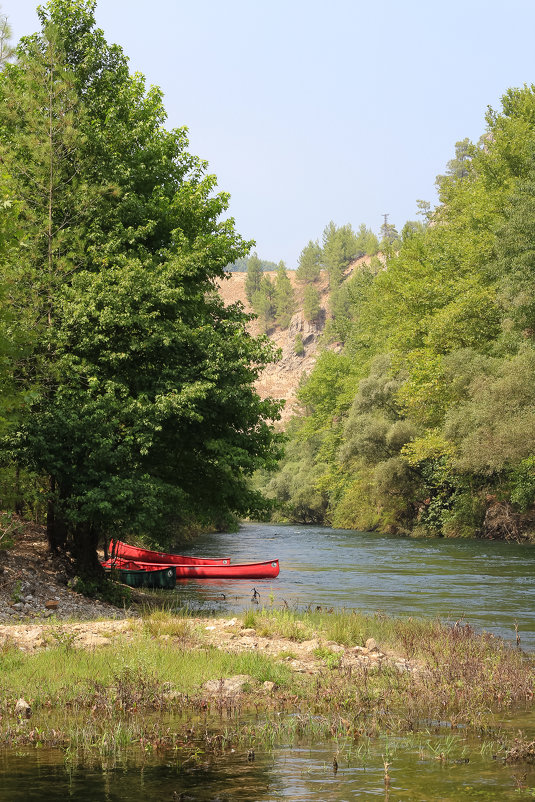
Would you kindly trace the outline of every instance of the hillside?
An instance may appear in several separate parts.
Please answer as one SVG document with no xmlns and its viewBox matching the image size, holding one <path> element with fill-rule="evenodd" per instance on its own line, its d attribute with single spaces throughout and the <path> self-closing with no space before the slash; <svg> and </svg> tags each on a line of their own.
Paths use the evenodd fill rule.
<svg viewBox="0 0 535 802">
<path fill-rule="evenodd" d="M 301 377 L 310 373 L 317 359 L 320 338 L 329 316 L 329 294 L 327 273 L 323 271 L 316 287 L 320 291 L 323 313 L 320 323 L 310 323 L 304 319 L 303 302 L 304 285 L 296 280 L 294 271 L 287 271 L 295 293 L 297 311 L 293 314 L 289 328 L 282 330 L 276 326 L 267 334 L 281 352 L 281 358 L 275 363 L 267 367 L 257 383 L 257 389 L 262 398 L 269 396 L 279 399 L 284 399 L 286 403 L 281 418 L 281 424 L 285 425 L 298 407 L 296 393 Z M 221 283 L 219 291 L 226 305 L 240 301 L 248 313 L 253 311 L 245 295 L 246 272 L 233 272 L 227 280 Z M 369 257 L 363 257 L 350 264 L 345 276 L 350 277 L 353 271 L 369 261 Z M 295 343 L 298 332 L 302 335 L 305 352 L 301 357 L 295 354 Z M 261 325 L 256 321 L 252 321 L 249 328 L 253 334 L 261 333 Z M 335 342 L 327 347 L 336 350 L 338 346 Z M 276 273 L 266 273 L 274 281 Z"/>
</svg>

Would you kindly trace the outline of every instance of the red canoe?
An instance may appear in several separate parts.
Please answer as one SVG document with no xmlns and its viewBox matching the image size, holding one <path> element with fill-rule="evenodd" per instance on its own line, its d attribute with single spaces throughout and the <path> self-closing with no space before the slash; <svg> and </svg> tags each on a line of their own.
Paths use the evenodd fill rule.
<svg viewBox="0 0 535 802">
<path fill-rule="evenodd" d="M 207 564 L 201 565 L 194 565 L 158 564 L 136 560 L 130 560 L 115 558 L 101 564 L 107 569 L 117 568 L 123 570 L 143 570 L 150 571 L 156 568 L 175 567 L 177 579 L 192 578 L 202 579 L 206 578 L 215 579 L 253 579 L 276 578 L 279 573 L 279 560 L 273 560 L 259 563 L 224 565 Z"/>
<path fill-rule="evenodd" d="M 189 557 L 181 555 L 163 553 L 132 546 L 123 542 L 111 540 L 109 548 L 109 554 L 121 559 L 138 561 L 161 565 L 229 565 L 231 561 L 230 558 L 203 558 Z"/>
</svg>

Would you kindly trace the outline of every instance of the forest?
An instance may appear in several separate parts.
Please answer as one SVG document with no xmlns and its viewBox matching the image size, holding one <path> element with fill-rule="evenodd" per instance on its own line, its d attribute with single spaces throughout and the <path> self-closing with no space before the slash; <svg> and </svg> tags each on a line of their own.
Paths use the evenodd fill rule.
<svg viewBox="0 0 535 802">
<path fill-rule="evenodd" d="M 466 139 L 457 143 L 455 155 L 437 181 L 439 201 L 436 207 L 419 200 L 420 222 L 408 221 L 399 233 L 386 223 L 378 255 L 345 280 L 349 257 L 330 262 L 324 247 L 312 242 L 301 254 L 302 279 L 312 286 L 321 266 L 328 270 L 331 287 L 330 317 L 323 336 L 323 349 L 314 369 L 298 390 L 302 413 L 291 420 L 285 457 L 276 475 L 259 474 L 257 481 L 277 503 L 278 515 L 293 521 L 330 524 L 336 527 L 418 535 L 535 540 L 535 86 L 526 86 L 506 91 L 499 110 L 488 109 L 485 131 L 476 145 Z"/>
</svg>

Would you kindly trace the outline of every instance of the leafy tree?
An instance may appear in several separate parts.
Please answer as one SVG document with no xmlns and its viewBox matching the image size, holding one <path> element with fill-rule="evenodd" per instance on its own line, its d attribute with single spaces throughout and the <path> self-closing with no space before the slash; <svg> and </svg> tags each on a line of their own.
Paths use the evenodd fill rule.
<svg viewBox="0 0 535 802">
<path fill-rule="evenodd" d="M 277 404 L 259 399 L 252 385 L 272 351 L 264 341 L 253 339 L 246 331 L 247 316 L 237 306 L 226 307 L 214 291 L 227 265 L 249 249 L 228 222 L 218 220 L 227 207 L 227 195 L 214 193 L 215 179 L 205 174 L 206 164 L 187 153 L 185 132 L 164 130 L 165 114 L 158 89 L 145 90 L 141 75 L 130 76 L 122 49 L 108 45 L 95 23 L 92 0 L 53 0 L 39 11 L 43 31 L 19 44 L 16 65 L 8 65 L 0 77 L 0 140 L 3 161 L 10 171 L 1 190 L 20 196 L 21 245 L 2 261 L 4 286 L 17 287 L 8 304 L 8 314 L 29 333 L 26 356 L 11 356 L 11 370 L 30 394 L 23 414 L 4 441 L 15 462 L 49 478 L 47 529 L 52 547 L 70 550 L 83 571 L 98 571 L 95 548 L 101 537 L 137 532 L 163 543 L 173 536 L 174 528 L 192 520 L 223 523 L 233 511 L 242 515 L 265 504 L 248 486 L 247 476 L 276 457 L 278 447 L 269 422 L 277 415 Z"/>
<path fill-rule="evenodd" d="M 11 43 L 12 32 L 6 15 L 0 12 L 0 71 L 4 66 L 14 55 L 14 49 Z"/>
<path fill-rule="evenodd" d="M 310 240 L 308 244 L 303 249 L 300 254 L 298 266 L 296 272 L 296 277 L 299 281 L 306 282 L 314 282 L 318 280 L 320 276 L 321 266 L 322 252 L 317 241 Z"/>
<path fill-rule="evenodd" d="M 455 157 L 448 162 L 446 174 L 458 178 L 465 178 L 468 176 L 470 163 L 473 152 L 473 147 L 468 137 L 455 143 Z"/>
<path fill-rule="evenodd" d="M 324 339 L 339 340 L 342 353 L 322 356 L 298 392 L 304 413 L 290 433 L 299 442 L 307 465 L 322 465 L 316 484 L 329 499 L 323 517 L 339 526 L 379 528 L 385 531 L 418 531 L 448 536 L 535 537 L 533 522 L 535 500 L 532 375 L 535 350 L 534 254 L 535 136 L 535 86 L 526 86 L 504 93 L 501 110 L 487 113 L 487 131 L 475 148 L 466 140 L 456 144 L 456 157 L 438 181 L 440 203 L 432 213 L 429 203 L 419 203 L 425 224 L 407 223 L 400 239 L 393 228 L 382 229 L 387 269 L 355 272 L 351 279 L 331 290 L 333 317 Z M 334 223 L 327 234 L 335 235 Z"/>
</svg>

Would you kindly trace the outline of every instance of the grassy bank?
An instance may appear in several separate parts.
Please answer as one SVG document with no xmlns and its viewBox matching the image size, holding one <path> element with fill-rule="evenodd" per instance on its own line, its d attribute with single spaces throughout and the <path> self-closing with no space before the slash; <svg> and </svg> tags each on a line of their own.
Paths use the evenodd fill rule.
<svg viewBox="0 0 535 802">
<path fill-rule="evenodd" d="M 535 658 L 490 635 L 477 634 L 465 625 L 447 626 L 439 622 L 342 613 L 249 610 L 240 620 L 178 618 L 160 610 L 126 623 L 120 631 L 101 623 L 98 648 L 78 648 L 75 625 L 50 625 L 41 629 L 39 649 L 24 653 L 9 632 L 0 651 L 0 742 L 4 747 L 32 743 L 61 745 L 73 749 L 114 749 L 136 744 L 149 748 L 177 748 L 201 737 L 204 748 L 217 750 L 241 742 L 275 742 L 289 727 L 303 734 L 348 738 L 356 742 L 385 735 L 418 732 L 440 723 L 455 732 L 491 733 L 495 741 L 495 724 L 508 710 L 531 709 L 535 679 Z M 15 713 L 15 703 L 22 696 L 32 709 L 29 719 Z M 223 680 L 242 675 L 239 690 L 229 690 Z M 282 724 L 279 713 L 290 713 L 289 723 Z M 211 689 L 205 685 L 210 679 L 219 681 Z"/>
</svg>

